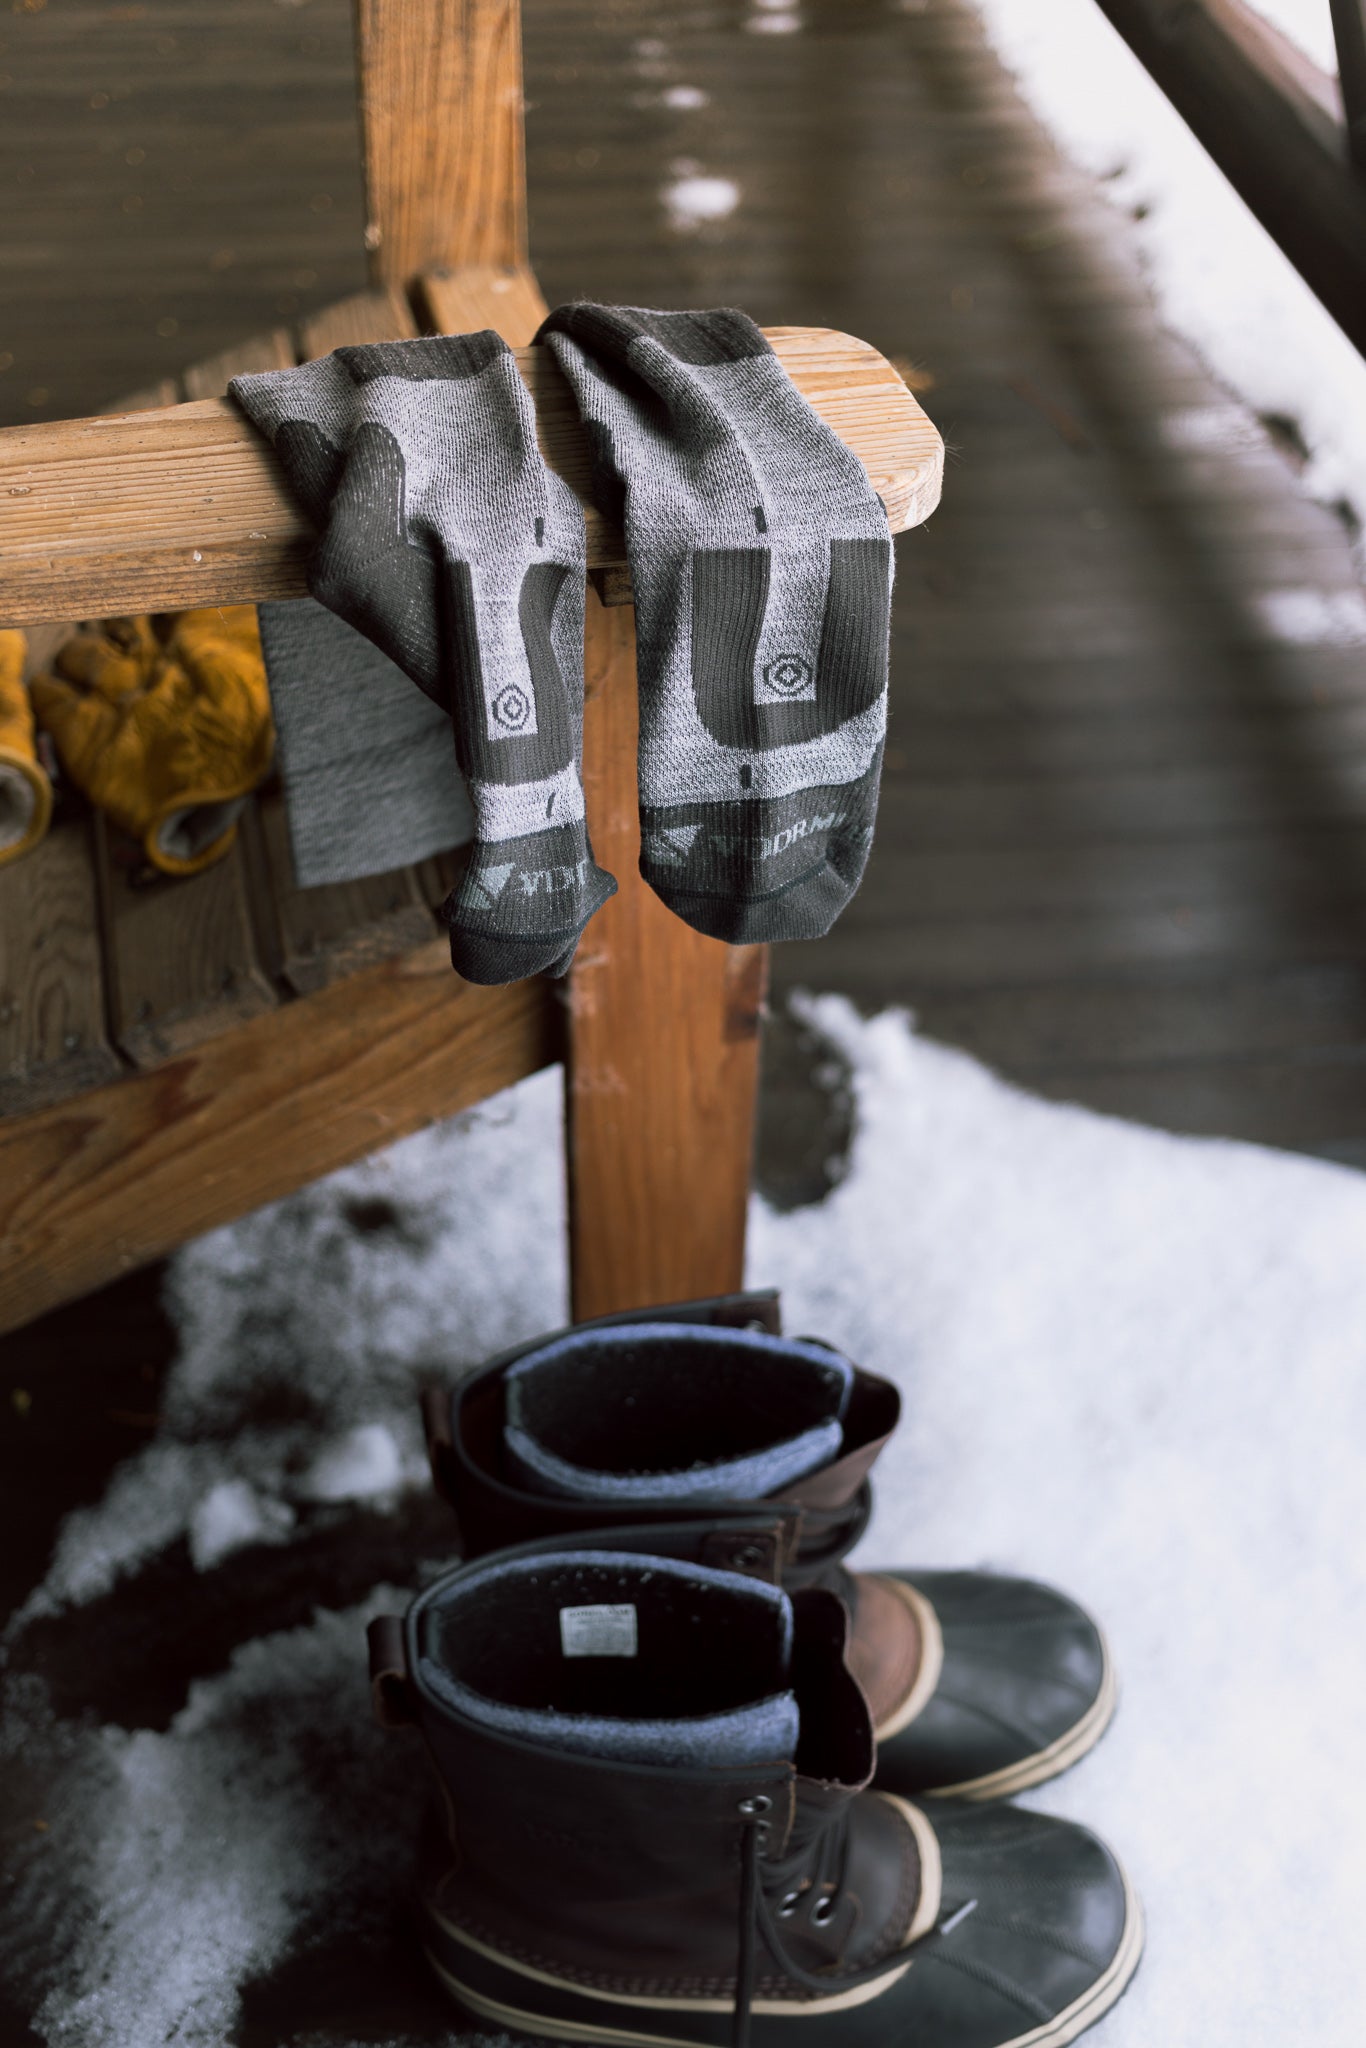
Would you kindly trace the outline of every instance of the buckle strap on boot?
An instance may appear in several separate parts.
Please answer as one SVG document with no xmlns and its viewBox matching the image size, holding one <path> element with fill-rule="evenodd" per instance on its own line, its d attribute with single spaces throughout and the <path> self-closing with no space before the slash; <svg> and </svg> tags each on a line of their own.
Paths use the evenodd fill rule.
<svg viewBox="0 0 1366 2048">
<path fill-rule="evenodd" d="M 367 1638 L 373 1714 L 379 1726 L 390 1730 L 410 1724 L 416 1719 L 416 1703 L 408 1671 L 402 1620 L 394 1615 L 381 1615 L 372 1619 L 367 1628 Z"/>
</svg>

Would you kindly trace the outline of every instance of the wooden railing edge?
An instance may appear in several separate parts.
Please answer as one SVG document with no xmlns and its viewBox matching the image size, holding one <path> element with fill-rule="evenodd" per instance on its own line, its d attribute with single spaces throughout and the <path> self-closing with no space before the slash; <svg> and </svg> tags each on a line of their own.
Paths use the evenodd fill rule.
<svg viewBox="0 0 1366 2048">
<path fill-rule="evenodd" d="M 303 595 L 311 531 L 290 498 L 272 452 L 229 401 L 212 397 L 158 410 L 0 430 L 0 624 L 25 625 L 119 612 Z M 771 332 L 776 353 L 813 406 L 863 459 L 895 533 L 924 520 L 937 505 L 943 473 L 943 441 L 893 366 L 868 344 L 831 330 L 782 328 Z M 567 387 L 546 350 L 526 348 L 516 355 L 536 402 L 545 457 L 585 502 L 589 569 L 619 566 L 626 556 L 621 534 L 587 504 L 590 454 Z"/>
<path fill-rule="evenodd" d="M 1350 54 L 1344 58 L 1344 90 L 1243 0 L 1098 0 L 1100 8 L 1267 231 L 1357 348 L 1366 354 L 1366 180 L 1361 171 L 1366 145 L 1357 129 L 1364 112 L 1355 102 L 1360 67 Z M 1351 52 L 1344 9 L 1338 47 Z M 1348 89 L 1354 96 L 1345 119 L 1337 110 Z"/>
</svg>

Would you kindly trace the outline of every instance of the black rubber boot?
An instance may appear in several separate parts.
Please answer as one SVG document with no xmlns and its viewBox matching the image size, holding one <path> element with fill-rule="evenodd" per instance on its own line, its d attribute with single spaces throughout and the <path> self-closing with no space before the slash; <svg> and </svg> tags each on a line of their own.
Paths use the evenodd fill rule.
<svg viewBox="0 0 1366 2048">
<path fill-rule="evenodd" d="M 1095 1623 L 1065 1595 L 1031 1581 L 973 1572 L 847 1572 L 841 1560 L 865 1530 L 872 1507 L 868 1473 L 900 1417 L 898 1389 L 813 1340 L 783 1340 L 776 1294 L 752 1294 L 607 1318 L 519 1346 L 460 1383 L 423 1398 L 435 1482 L 457 1513 L 467 1558 L 526 1540 L 658 1519 L 697 1518 L 710 1528 L 709 1562 L 798 1586 L 820 1585 L 839 1594 L 851 1616 L 850 1664 L 868 1699 L 878 1736 L 878 1786 L 909 1796 L 1001 1797 L 1040 1783 L 1075 1763 L 1101 1737 L 1114 1709 L 1116 1690 L 1107 1648 Z"/>
<path fill-rule="evenodd" d="M 867 1704 L 845 1665 L 846 1609 L 821 1588 L 793 1594 L 689 1561 L 705 1539 L 697 1523 L 521 1548 L 448 1573 L 420 1595 L 406 1617 L 371 1624 L 371 1669 L 382 1722 L 415 1721 L 443 1785 L 445 1816 L 431 1826 L 418 1882 L 425 1947 L 443 1985 L 477 2022 L 565 2041 L 788 2048 L 1061 2048 L 1117 2001 L 1137 1965 L 1142 1941 L 1140 1909 L 1111 1854 L 1085 1830 L 1031 1813 L 947 1807 L 933 1822 L 909 1801 L 867 1788 L 875 1751 Z M 641 1540 L 674 1546 L 641 1555 Z"/>
</svg>

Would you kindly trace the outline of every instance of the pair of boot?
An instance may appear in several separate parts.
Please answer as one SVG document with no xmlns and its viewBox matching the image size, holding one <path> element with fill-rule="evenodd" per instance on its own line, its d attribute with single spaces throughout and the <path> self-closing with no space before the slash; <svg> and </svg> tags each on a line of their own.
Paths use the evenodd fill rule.
<svg viewBox="0 0 1366 2048">
<path fill-rule="evenodd" d="M 1078 1606 L 1039 1584 L 972 1573 L 850 1574 L 841 1562 L 869 1520 L 869 1471 L 899 1418 L 898 1391 L 821 1343 L 780 1337 L 776 1295 L 748 1295 L 609 1318 L 521 1347 L 423 1404 L 435 1479 L 459 1519 L 466 1562 L 429 1585 L 406 1615 L 370 1625 L 371 1671 L 379 1720 L 419 1728 L 444 1794 L 422 1850 L 419 1893 L 425 1948 L 444 1986 L 477 2019 L 557 2041 L 747 2048 L 1062 2048 L 1117 2001 L 1140 1959 L 1142 1914 L 1115 1858 L 1084 1829 L 1031 1812 L 982 1804 L 1061 1772 L 1099 1740 L 1114 1707 L 1114 1683 L 1102 1637 Z"/>
</svg>

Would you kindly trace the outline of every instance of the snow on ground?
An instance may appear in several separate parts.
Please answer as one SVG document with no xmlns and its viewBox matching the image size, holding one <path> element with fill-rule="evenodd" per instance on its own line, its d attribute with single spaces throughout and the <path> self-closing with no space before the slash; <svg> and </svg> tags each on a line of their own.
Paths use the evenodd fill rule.
<svg viewBox="0 0 1366 2048">
<path fill-rule="evenodd" d="M 823 1334 L 903 1385 L 907 1420 L 884 1460 L 869 1558 L 1016 1568 L 1060 1580 L 1092 1605 L 1108 1627 L 1126 1690 L 1118 1722 L 1096 1755 L 1034 1803 L 1088 1821 L 1115 1843 L 1147 1898 L 1151 1949 L 1133 1990 L 1096 2036 L 1102 2048 L 1234 2048 L 1287 2039 L 1358 2048 L 1366 1814 L 1355 1703 L 1366 1696 L 1366 1527 L 1359 1509 L 1366 1420 L 1366 1179 L 1347 1170 L 1228 1142 L 1189 1141 L 1029 1098 L 961 1054 L 919 1039 L 897 1013 L 862 1022 L 840 998 L 811 1002 L 809 1018 L 851 1066 L 856 1130 L 847 1175 L 822 1204 L 784 1216 L 754 1205 L 750 1277 L 784 1287 L 789 1328 Z M 81 1601 L 189 1528 L 206 1572 L 239 1541 L 289 1542 L 317 1493 L 385 1499 L 418 1467 L 411 1390 L 440 1361 L 453 1370 L 564 1315 L 561 1130 L 554 1074 L 194 1244 L 176 1260 L 170 1302 L 183 1339 L 160 1440 L 118 1473 L 104 1502 L 69 1518 L 38 1607 Z M 9 1679 L 4 1741 L 50 1779 L 49 1830 L 23 1850 L 0 1922 L 0 1942 L 47 1986 L 37 2029 L 52 2048 L 221 2048 L 242 1987 L 316 1929 L 371 1925 L 402 1887 L 423 1774 L 404 1744 L 369 1729 L 359 1610 L 240 1647 L 229 1669 L 201 1680 L 165 1732 L 54 1723 L 32 1680 Z M 263 1419 L 288 1383 L 292 1420 Z"/>
<path fill-rule="evenodd" d="M 1104 181 L 1108 197 L 1128 212 L 1144 210 L 1133 226 L 1166 320 L 1192 342 L 1219 375 L 1260 413 L 1294 420 L 1310 452 L 1305 487 L 1328 503 L 1345 501 L 1366 524 L 1366 364 L 1249 211 L 1092 0 L 973 0 L 999 53 L 1018 78 L 1024 94 L 1071 156 Z M 1259 10 L 1322 67 L 1335 72 L 1329 0 L 1258 0 Z M 892 0 L 906 11 L 918 11 L 924 0 Z"/>
</svg>

